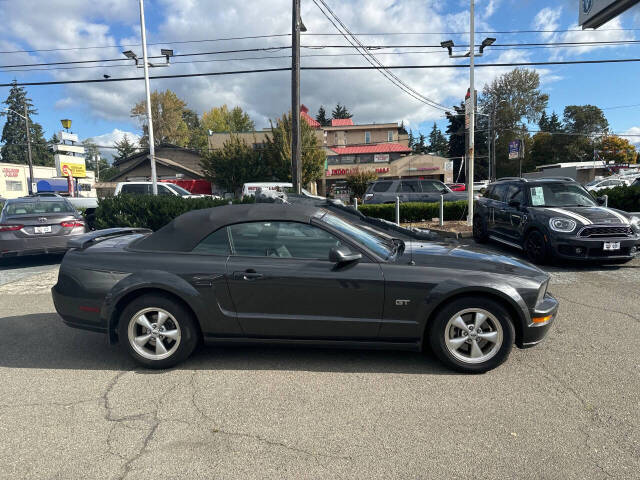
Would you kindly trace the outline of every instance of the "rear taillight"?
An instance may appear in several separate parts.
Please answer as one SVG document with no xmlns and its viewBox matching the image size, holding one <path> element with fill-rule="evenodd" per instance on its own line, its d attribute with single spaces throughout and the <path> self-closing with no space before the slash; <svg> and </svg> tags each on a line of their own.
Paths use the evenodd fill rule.
<svg viewBox="0 0 640 480">
<path fill-rule="evenodd" d="M 62 222 L 60 225 L 63 227 L 68 228 L 83 227 L 85 226 L 84 222 L 80 221 L 65 221 L 67 222 Z"/>
<path fill-rule="evenodd" d="M 9 231 L 17 231 L 22 229 L 23 227 L 23 225 L 12 225 L 0 224 L 0 232 Z"/>
</svg>

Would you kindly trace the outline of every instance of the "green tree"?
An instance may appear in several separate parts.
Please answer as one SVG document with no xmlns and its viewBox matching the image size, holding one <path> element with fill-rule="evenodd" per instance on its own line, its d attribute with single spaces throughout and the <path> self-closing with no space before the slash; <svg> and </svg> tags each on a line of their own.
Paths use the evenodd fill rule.
<svg viewBox="0 0 640 480">
<path fill-rule="evenodd" d="M 339 103 L 338 103 L 335 108 L 332 112 L 332 118 L 335 119 L 348 119 L 353 117 L 353 115 L 349 112 L 347 108 Z"/>
<path fill-rule="evenodd" d="M 355 197 L 361 199 L 366 191 L 369 183 L 377 179 L 377 174 L 371 170 L 362 170 L 359 168 L 354 168 L 346 177 L 346 182 L 347 186 Z"/>
<path fill-rule="evenodd" d="M 271 124 L 271 135 L 266 136 L 265 158 L 269 169 L 270 175 L 273 179 L 284 181 L 291 181 L 291 112 L 277 120 L 276 125 Z M 306 185 L 323 177 L 326 155 L 313 128 L 304 122 L 300 122 L 301 132 L 302 162 L 302 182 Z"/>
<path fill-rule="evenodd" d="M 223 188 L 225 192 L 231 192 L 238 195 L 244 183 L 264 180 L 267 175 L 266 167 L 259 153 L 236 135 L 231 135 L 221 148 L 207 153 L 201 163 L 204 175 L 210 181 Z"/>
<path fill-rule="evenodd" d="M 637 155 L 635 146 L 626 139 L 613 135 L 609 135 L 602 138 L 596 145 L 599 157 L 603 160 L 608 161 L 612 161 L 618 163 L 636 163 Z"/>
<path fill-rule="evenodd" d="M 183 113 L 186 107 L 186 103 L 181 99 L 171 90 L 167 90 L 163 92 L 154 91 L 151 95 L 151 107 L 154 135 L 154 142 L 156 146 L 167 143 L 185 147 L 189 141 L 189 132 L 188 127 L 183 118 Z M 136 117 L 142 126 L 143 134 L 140 140 L 140 145 L 147 148 L 149 143 L 146 109 L 146 101 L 142 100 L 131 109 L 131 116 Z"/>
<path fill-rule="evenodd" d="M 32 116 L 37 115 L 37 111 L 33 106 L 31 99 L 27 97 L 26 91 L 23 87 L 19 87 L 15 79 L 8 96 L 3 103 L 9 111 L 0 110 L 0 117 L 5 116 L 6 120 L 0 140 L 3 144 L 0 150 L 0 156 L 3 162 L 21 164 L 27 164 L 27 140 L 25 120 L 20 116 L 24 116 L 24 109 L 26 104 L 30 128 L 32 159 L 34 165 L 53 166 L 53 154 L 43 134 L 43 130 L 40 124 L 33 122 Z"/>
<path fill-rule="evenodd" d="M 538 123 L 548 104 L 548 95 L 540 91 L 540 79 L 537 71 L 518 68 L 500 76 L 485 86 L 479 103 L 482 109 L 487 112 L 495 112 L 495 126 L 497 135 L 496 146 L 496 157 L 498 176 L 513 176 L 518 174 L 518 162 L 508 161 L 508 143 L 517 138 L 528 139 L 527 123 Z"/>
<path fill-rule="evenodd" d="M 420 154 L 425 153 L 427 149 L 426 140 L 426 136 L 422 133 L 421 132 L 418 138 L 419 139 L 415 142 L 414 149 L 414 153 Z"/>
<path fill-rule="evenodd" d="M 226 104 L 219 107 L 215 107 L 203 114 L 200 124 L 205 131 L 210 130 L 216 133 L 230 133 L 251 132 L 255 130 L 255 124 L 248 114 L 244 112 L 238 105 L 231 110 L 229 110 Z"/>
<path fill-rule="evenodd" d="M 442 131 L 438 128 L 436 123 L 434 121 L 433 127 L 429 135 L 429 145 L 427 149 L 428 153 L 433 153 L 439 156 L 445 156 L 448 149 L 448 142 Z"/>
<path fill-rule="evenodd" d="M 594 151 L 596 149 L 601 138 L 606 135 L 609 127 L 608 122 L 602 110 L 598 107 L 591 105 L 571 105 L 564 108 L 564 119 L 565 129 L 568 134 L 565 139 L 566 145 L 566 155 L 569 160 L 574 161 L 589 161 L 593 159 Z"/>
<path fill-rule="evenodd" d="M 448 155 L 452 160 L 454 164 L 454 181 L 466 182 L 466 169 L 463 164 L 463 160 L 466 156 L 466 151 L 467 137 L 468 133 L 465 129 L 465 107 L 463 102 L 459 105 L 453 107 L 454 112 L 447 112 L 446 116 L 449 123 L 447 127 L 446 132 L 449 137 L 448 144 Z M 489 121 L 487 116 L 476 116 L 475 143 L 474 180 L 484 180 L 488 178 L 488 140 Z"/>
<path fill-rule="evenodd" d="M 413 151 L 414 146 L 415 142 L 415 138 L 411 129 L 410 128 L 408 135 L 408 147 Z"/>
<path fill-rule="evenodd" d="M 88 170 L 94 171 L 97 181 L 100 181 L 103 177 L 105 171 L 109 169 L 109 165 L 106 159 L 101 155 L 97 145 L 93 141 L 92 139 L 85 139 L 82 143 L 85 149 L 85 163 Z"/>
<path fill-rule="evenodd" d="M 321 105 L 316 116 L 316 121 L 322 126 L 328 126 L 331 124 L 331 120 L 327 118 L 326 113 L 326 112 L 323 106 Z"/>
<path fill-rule="evenodd" d="M 115 142 L 114 146 L 116 151 L 116 155 L 114 156 L 114 160 L 122 160 L 132 155 L 138 151 L 138 148 L 135 143 L 130 140 L 127 134 L 124 134 L 120 141 Z"/>
<path fill-rule="evenodd" d="M 201 152 L 205 151 L 208 147 L 208 141 L 207 132 L 201 124 L 200 120 L 196 112 L 190 109 L 184 109 L 182 115 L 183 120 L 187 126 L 189 134 L 189 139 L 186 146 L 191 149 Z"/>
</svg>

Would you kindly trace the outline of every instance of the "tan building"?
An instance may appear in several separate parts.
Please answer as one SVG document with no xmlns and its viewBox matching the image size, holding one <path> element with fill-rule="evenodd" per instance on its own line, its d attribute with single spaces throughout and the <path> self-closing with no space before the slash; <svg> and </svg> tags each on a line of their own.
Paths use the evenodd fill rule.
<svg viewBox="0 0 640 480">
<path fill-rule="evenodd" d="M 29 167 L 27 165 L 8 163 L 0 163 L 0 197 L 7 198 L 16 198 L 28 195 Z M 52 167 L 38 166 L 33 166 L 33 174 L 36 191 L 45 192 L 53 192 L 63 195 L 68 195 L 68 181 L 66 177 L 58 177 L 56 168 Z M 86 170 L 86 178 L 77 179 L 78 196 L 85 197 L 96 197 L 95 182 L 95 176 L 93 171 Z"/>
</svg>

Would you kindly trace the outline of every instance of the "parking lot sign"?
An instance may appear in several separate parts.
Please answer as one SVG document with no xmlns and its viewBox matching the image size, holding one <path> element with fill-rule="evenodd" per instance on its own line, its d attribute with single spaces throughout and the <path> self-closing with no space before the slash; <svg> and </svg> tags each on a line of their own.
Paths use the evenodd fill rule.
<svg viewBox="0 0 640 480">
<path fill-rule="evenodd" d="M 591 28 L 598 28 L 622 13 L 634 5 L 640 2 L 640 0 L 578 0 L 579 4 L 579 23 L 584 29 Z"/>
<path fill-rule="evenodd" d="M 514 140 L 510 142 L 509 143 L 508 154 L 510 160 L 515 159 L 521 158 L 522 145 L 520 140 Z"/>
</svg>

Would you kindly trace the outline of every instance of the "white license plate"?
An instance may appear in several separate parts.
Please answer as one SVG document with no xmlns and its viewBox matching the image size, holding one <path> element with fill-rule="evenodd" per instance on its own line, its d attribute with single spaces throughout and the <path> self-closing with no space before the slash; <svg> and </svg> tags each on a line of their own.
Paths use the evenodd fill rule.
<svg viewBox="0 0 640 480">
<path fill-rule="evenodd" d="M 620 242 L 604 242 L 603 250 L 606 251 L 615 251 L 620 250 Z"/>
<path fill-rule="evenodd" d="M 37 226 L 33 228 L 36 234 L 50 233 L 52 230 L 51 226 Z"/>
</svg>

